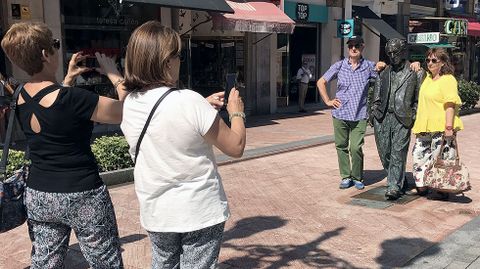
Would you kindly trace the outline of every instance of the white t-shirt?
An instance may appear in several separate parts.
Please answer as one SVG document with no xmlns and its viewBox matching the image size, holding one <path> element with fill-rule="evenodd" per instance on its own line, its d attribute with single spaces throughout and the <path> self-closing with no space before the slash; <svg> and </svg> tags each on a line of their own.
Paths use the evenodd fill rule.
<svg viewBox="0 0 480 269">
<path fill-rule="evenodd" d="M 149 125 L 142 141 L 134 171 L 135 187 L 140 206 L 140 218 L 142 226 L 148 231 L 157 232 L 170 232 L 183 233 L 202 229 L 226 221 L 230 215 L 227 200 L 218 171 L 212 147 L 203 137 L 211 127 L 217 115 L 217 111 L 199 94 L 190 90 L 175 90 L 166 97 L 158 107 Z M 121 128 L 130 147 L 129 151 L 133 160 L 138 138 L 153 107 L 162 94 L 167 91 L 168 87 L 161 87 L 141 93 L 132 93 L 127 96 L 124 103 Z"/>
<path fill-rule="evenodd" d="M 311 71 L 307 68 L 302 66 L 297 72 L 297 74 L 296 78 L 301 81 L 300 82 L 304 83 L 308 83 L 309 81 L 312 77 Z"/>
</svg>

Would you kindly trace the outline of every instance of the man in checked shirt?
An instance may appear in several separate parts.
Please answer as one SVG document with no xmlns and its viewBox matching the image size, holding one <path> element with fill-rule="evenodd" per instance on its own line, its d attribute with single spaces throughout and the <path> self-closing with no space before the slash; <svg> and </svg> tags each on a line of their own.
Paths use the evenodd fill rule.
<svg viewBox="0 0 480 269">
<path fill-rule="evenodd" d="M 363 38 L 359 36 L 352 36 L 347 40 L 348 50 L 348 57 L 333 64 L 323 76 L 317 82 L 317 86 L 320 94 L 326 105 L 333 108 L 332 112 L 333 120 L 335 144 L 337 152 L 341 180 L 339 188 L 344 189 L 354 186 L 359 190 L 364 188 L 363 177 L 363 154 L 362 147 L 364 143 L 364 137 L 367 124 L 367 102 L 369 79 L 377 77 L 378 73 L 384 69 L 386 65 L 384 62 L 375 63 L 362 57 L 362 53 L 365 47 Z M 337 78 L 337 90 L 335 98 L 332 99 L 328 96 L 326 87 L 328 82 Z M 414 68 L 414 63 L 410 68 Z"/>
</svg>

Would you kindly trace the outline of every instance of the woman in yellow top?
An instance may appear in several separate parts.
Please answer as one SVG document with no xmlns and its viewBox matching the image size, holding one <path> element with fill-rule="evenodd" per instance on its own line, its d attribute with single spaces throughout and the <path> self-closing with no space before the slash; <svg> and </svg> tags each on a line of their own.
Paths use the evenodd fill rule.
<svg viewBox="0 0 480 269">
<path fill-rule="evenodd" d="M 428 190 L 424 183 L 424 174 L 427 167 L 437 158 L 440 153 L 442 138 L 445 137 L 445 143 L 444 158 L 449 159 L 455 157 L 455 145 L 451 143 L 453 135 L 459 130 L 463 129 L 463 124 L 458 115 L 459 108 L 462 103 L 458 94 L 457 81 L 452 74 L 454 70 L 447 53 L 444 49 L 439 48 L 435 48 L 427 51 L 426 63 L 428 68 L 428 74 L 422 84 L 419 92 L 418 107 L 415 122 L 412 131 L 416 136 L 416 140 L 413 150 L 413 173 L 418 193 L 421 195 L 426 195 Z M 448 198 L 448 195 L 442 194 L 441 198 Z"/>
</svg>

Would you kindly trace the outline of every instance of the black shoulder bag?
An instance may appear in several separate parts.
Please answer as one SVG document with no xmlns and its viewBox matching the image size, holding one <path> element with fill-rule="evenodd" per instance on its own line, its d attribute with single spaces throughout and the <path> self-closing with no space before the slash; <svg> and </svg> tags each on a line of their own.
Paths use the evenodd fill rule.
<svg viewBox="0 0 480 269">
<path fill-rule="evenodd" d="M 141 141 L 142 141 L 145 134 L 148 126 L 154 114 L 154 113 L 159 105 L 167 95 L 171 93 L 174 90 L 176 90 L 176 88 L 172 88 L 168 90 L 167 90 L 158 100 L 153 107 L 149 115 L 141 133 L 138 139 L 135 152 L 134 162 L 135 164 L 139 153 Z"/>
<path fill-rule="evenodd" d="M 17 100 L 20 92 L 23 88 L 23 84 L 18 86 L 13 95 L 10 105 L 10 112 L 4 145 L 0 165 L 0 171 L 3 176 L 0 182 L 0 233 L 6 232 L 23 224 L 27 220 L 27 215 L 24 203 L 24 192 L 28 175 L 28 165 L 24 164 L 19 170 L 15 171 L 13 175 L 7 178 L 7 171 L 6 167 L 8 162 L 8 156 L 9 148 L 12 137 L 13 127 L 15 123 L 15 112 L 17 104 Z"/>
</svg>

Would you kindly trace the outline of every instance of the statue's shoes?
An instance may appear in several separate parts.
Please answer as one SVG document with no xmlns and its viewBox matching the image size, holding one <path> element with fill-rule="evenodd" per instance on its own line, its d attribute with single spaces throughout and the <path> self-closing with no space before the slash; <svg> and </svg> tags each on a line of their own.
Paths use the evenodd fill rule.
<svg viewBox="0 0 480 269">
<path fill-rule="evenodd" d="M 389 200 L 396 200 L 400 198 L 401 196 L 401 195 L 400 191 L 396 190 L 387 190 L 385 194 L 386 199 Z"/>
</svg>

